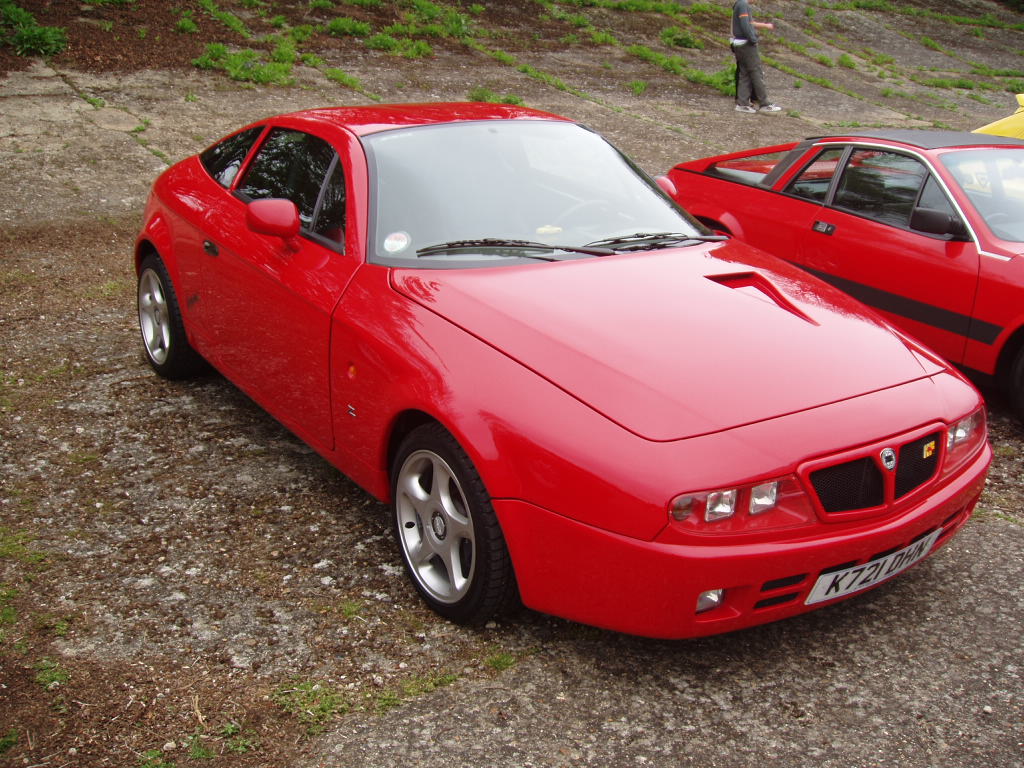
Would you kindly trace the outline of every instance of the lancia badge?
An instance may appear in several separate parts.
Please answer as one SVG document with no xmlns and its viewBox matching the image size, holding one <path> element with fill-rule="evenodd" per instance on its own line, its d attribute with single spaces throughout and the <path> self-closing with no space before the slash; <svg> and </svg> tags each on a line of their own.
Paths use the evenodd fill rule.
<svg viewBox="0 0 1024 768">
<path fill-rule="evenodd" d="M 891 448 L 886 448 L 881 451 L 880 456 L 881 461 L 886 470 L 891 471 L 895 469 L 897 462 L 897 457 L 895 451 Z"/>
</svg>

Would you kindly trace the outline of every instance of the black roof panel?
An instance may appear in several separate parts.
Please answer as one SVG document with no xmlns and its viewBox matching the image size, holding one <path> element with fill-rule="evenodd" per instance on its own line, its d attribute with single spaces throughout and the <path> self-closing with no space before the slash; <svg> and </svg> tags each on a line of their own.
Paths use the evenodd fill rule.
<svg viewBox="0 0 1024 768">
<path fill-rule="evenodd" d="M 942 130 L 884 129 L 865 131 L 851 131 L 846 133 L 812 137 L 808 141 L 818 141 L 829 138 L 880 139 L 900 142 L 923 149 L 935 149 L 965 146 L 989 146 L 993 145 L 1024 146 L 1024 140 L 988 134 Z"/>
</svg>

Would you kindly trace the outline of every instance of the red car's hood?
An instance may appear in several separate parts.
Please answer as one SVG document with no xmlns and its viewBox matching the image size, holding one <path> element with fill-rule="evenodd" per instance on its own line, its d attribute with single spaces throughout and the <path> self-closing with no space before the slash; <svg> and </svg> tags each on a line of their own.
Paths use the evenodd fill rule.
<svg viewBox="0 0 1024 768">
<path fill-rule="evenodd" d="M 712 432 L 818 406 L 904 383 L 943 370 L 936 362 L 913 352 L 903 340 L 856 302 L 789 266 L 738 243 L 720 244 L 525 266 L 456 270 L 395 270 L 394 288 L 513 358 L 630 431 L 652 440 L 670 440 Z"/>
</svg>

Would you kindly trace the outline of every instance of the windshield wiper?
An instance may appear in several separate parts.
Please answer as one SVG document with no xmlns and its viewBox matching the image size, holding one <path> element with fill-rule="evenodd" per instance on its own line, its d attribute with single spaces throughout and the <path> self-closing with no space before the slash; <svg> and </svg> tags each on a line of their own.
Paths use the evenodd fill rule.
<svg viewBox="0 0 1024 768">
<path fill-rule="evenodd" d="M 470 250 L 480 248 L 503 248 L 550 251 L 560 251 L 597 256 L 612 255 L 615 251 L 609 248 L 585 246 L 579 247 L 563 245 L 555 245 L 515 239 L 489 238 L 456 240 L 425 247 L 417 250 L 417 256 L 421 257 L 435 255 L 460 250 Z M 532 254 L 496 254 L 504 256 L 532 258 L 558 262 L 558 257 Z"/>
<path fill-rule="evenodd" d="M 686 242 L 718 242 L 730 239 L 727 235 L 702 234 L 696 233 L 692 234 L 671 232 L 660 232 L 654 233 L 638 232 L 636 233 L 602 239 L 589 243 L 584 247 L 610 247 L 615 251 L 643 250 L 666 247 L 675 244 Z"/>
</svg>

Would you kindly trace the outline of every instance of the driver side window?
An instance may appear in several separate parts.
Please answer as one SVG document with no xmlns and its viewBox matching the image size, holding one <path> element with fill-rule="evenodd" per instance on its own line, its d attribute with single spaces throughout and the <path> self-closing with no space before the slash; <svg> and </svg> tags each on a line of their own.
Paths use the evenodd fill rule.
<svg viewBox="0 0 1024 768">
<path fill-rule="evenodd" d="M 327 142 L 315 136 L 300 131 L 275 127 L 257 152 L 237 189 L 238 194 L 245 200 L 280 198 L 291 200 L 297 205 L 303 234 L 317 240 L 326 240 L 331 247 L 340 248 L 344 241 L 345 217 L 345 191 L 343 170 L 336 152 Z"/>
<path fill-rule="evenodd" d="M 917 159 L 897 153 L 874 149 L 861 148 L 852 151 L 840 178 L 833 201 L 834 206 L 878 222 L 908 229 L 911 214 L 923 185 L 928 176 L 928 170 Z"/>
</svg>

